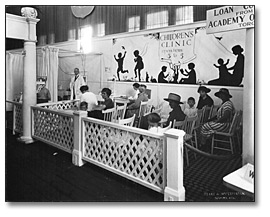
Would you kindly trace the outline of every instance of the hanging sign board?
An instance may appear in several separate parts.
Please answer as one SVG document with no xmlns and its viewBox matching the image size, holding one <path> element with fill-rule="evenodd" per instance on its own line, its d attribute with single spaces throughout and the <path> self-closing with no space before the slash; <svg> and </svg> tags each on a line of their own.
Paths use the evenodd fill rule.
<svg viewBox="0 0 270 217">
<path fill-rule="evenodd" d="M 247 28 L 254 28 L 255 20 L 255 7 L 253 6 L 224 6 L 226 7 L 222 7 L 207 11 L 207 18 L 206 33 L 208 34 L 221 32 L 240 29 Z"/>
</svg>

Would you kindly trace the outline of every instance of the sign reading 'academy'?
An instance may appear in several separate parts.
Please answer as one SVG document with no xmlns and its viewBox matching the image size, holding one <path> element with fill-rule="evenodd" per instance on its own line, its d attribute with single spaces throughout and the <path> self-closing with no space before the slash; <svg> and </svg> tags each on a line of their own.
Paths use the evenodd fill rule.
<svg viewBox="0 0 270 217">
<path fill-rule="evenodd" d="M 224 6 L 226 7 L 222 7 L 207 11 L 207 19 L 206 32 L 207 34 L 233 30 L 245 28 L 252 28 L 254 27 L 255 19 L 255 13 L 254 15 L 255 7 L 253 6 Z"/>
</svg>

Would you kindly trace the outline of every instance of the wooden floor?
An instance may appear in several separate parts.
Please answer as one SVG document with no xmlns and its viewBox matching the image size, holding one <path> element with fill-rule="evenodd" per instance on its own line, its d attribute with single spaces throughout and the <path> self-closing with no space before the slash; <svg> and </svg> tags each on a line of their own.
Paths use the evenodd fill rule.
<svg viewBox="0 0 270 217">
<path fill-rule="evenodd" d="M 156 192 L 89 163 L 87 163 L 81 167 L 73 166 L 71 154 L 67 153 L 42 142 L 38 141 L 31 144 L 24 144 L 17 141 L 18 135 L 13 135 L 9 127 L 6 129 L 5 168 L 5 181 L 6 185 L 5 192 L 5 200 L 9 202 L 72 202 L 162 202 L 164 199 L 164 195 Z M 184 185 L 186 192 L 186 202 L 197 202 L 228 201 L 232 202 L 245 201 L 254 201 L 248 197 L 225 187 L 223 183 L 223 177 L 241 167 L 242 160 L 241 157 L 228 161 L 218 161 L 199 156 L 195 159 L 191 152 L 190 165 L 184 169 Z M 226 195 L 220 198 L 219 195 Z"/>
<path fill-rule="evenodd" d="M 11 131 L 7 129 L 6 136 L 6 201 L 15 202 L 23 201 L 27 202 L 32 201 L 71 201 L 75 202 L 88 201 L 102 202 L 109 201 L 129 201 L 152 202 L 163 201 L 163 195 L 112 173 L 96 166 L 88 163 L 81 167 L 77 167 L 71 163 L 71 154 L 67 153 L 41 142 L 36 142 L 28 145 L 21 143 L 16 140 L 16 136 L 11 135 Z"/>
</svg>

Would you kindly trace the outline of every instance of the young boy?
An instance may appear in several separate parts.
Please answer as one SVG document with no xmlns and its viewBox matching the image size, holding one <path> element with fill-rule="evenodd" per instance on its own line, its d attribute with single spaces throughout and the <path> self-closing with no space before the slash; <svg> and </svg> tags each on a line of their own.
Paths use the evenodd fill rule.
<svg viewBox="0 0 270 217">
<path fill-rule="evenodd" d="M 80 108 L 79 109 L 83 111 L 87 111 L 88 107 L 88 103 L 84 101 L 80 103 Z"/>
<path fill-rule="evenodd" d="M 150 113 L 147 117 L 149 127 L 148 128 L 149 131 L 151 132 L 160 133 L 158 134 L 163 134 L 167 129 L 168 128 L 163 128 L 159 126 L 159 121 L 160 123 L 161 117 L 156 113 Z"/>
<path fill-rule="evenodd" d="M 189 97 L 187 103 L 187 104 L 184 110 L 184 114 L 189 117 L 193 117 L 197 115 L 197 108 L 195 108 L 195 99 L 193 97 Z"/>
</svg>

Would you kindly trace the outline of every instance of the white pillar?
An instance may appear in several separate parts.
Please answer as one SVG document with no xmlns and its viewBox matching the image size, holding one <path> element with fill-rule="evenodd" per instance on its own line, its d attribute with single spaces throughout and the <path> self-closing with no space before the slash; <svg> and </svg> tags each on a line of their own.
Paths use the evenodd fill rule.
<svg viewBox="0 0 270 217">
<path fill-rule="evenodd" d="M 27 143 L 32 143 L 33 141 L 32 137 L 31 136 L 31 111 L 30 107 L 34 105 L 36 105 L 36 41 L 30 41 L 30 40 L 24 42 L 25 57 L 24 58 L 24 75 L 23 80 L 24 78 L 23 85 L 23 133 L 21 137 L 20 136 L 20 141 Z"/>
<path fill-rule="evenodd" d="M 254 120 L 255 116 L 254 111 L 254 102 L 255 104 L 254 97 L 254 61 L 255 57 L 254 46 L 254 28 L 250 28 L 246 30 L 246 35 L 245 58 L 245 66 L 244 82 L 243 113 L 243 166 L 247 163 L 254 165 Z"/>
<path fill-rule="evenodd" d="M 82 146 L 81 148 L 83 133 L 82 131 L 83 129 L 81 126 L 81 118 L 83 117 L 87 117 L 87 112 L 85 111 L 76 111 L 73 113 L 74 117 L 74 145 L 72 153 L 72 163 L 77 166 L 81 167 L 84 163 L 82 159 Z"/>
<path fill-rule="evenodd" d="M 164 196 L 164 201 L 185 201 L 185 189 L 183 185 L 183 158 L 184 154 L 183 149 L 183 137 L 185 134 L 185 132 L 181 130 L 174 129 L 170 129 L 164 133 L 166 137 L 167 141 L 167 186 L 165 187 Z"/>
</svg>

